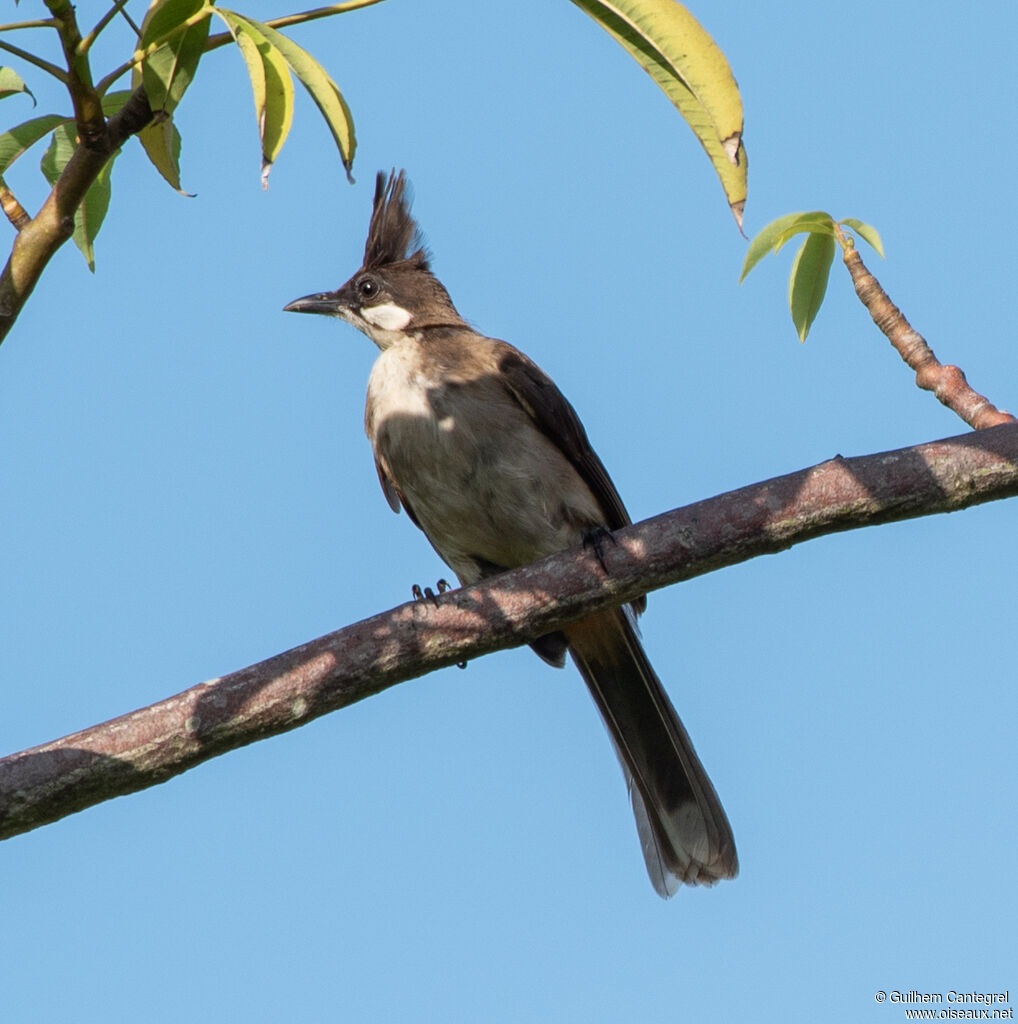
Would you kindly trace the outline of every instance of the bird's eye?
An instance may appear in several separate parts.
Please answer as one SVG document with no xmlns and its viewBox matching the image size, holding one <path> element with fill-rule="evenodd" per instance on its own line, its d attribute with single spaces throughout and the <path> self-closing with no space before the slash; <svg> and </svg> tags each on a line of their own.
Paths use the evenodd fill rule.
<svg viewBox="0 0 1018 1024">
<path fill-rule="evenodd" d="M 357 286 L 358 292 L 362 298 L 369 299 L 377 295 L 379 291 L 379 284 L 373 277 L 366 277 L 361 279 Z"/>
</svg>

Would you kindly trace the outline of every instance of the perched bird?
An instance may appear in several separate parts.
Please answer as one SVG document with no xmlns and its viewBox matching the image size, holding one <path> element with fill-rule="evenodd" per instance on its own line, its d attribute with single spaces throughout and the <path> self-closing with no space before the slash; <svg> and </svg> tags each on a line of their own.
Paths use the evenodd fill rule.
<svg viewBox="0 0 1018 1024">
<path fill-rule="evenodd" d="M 380 350 L 368 382 L 365 422 L 383 492 L 394 512 L 402 507 L 465 586 L 580 543 L 597 532 L 629 525 L 628 513 L 573 408 L 546 374 L 514 346 L 479 334 L 459 315 L 444 287 L 433 274 L 409 202 L 407 180 L 402 172 L 378 176 L 362 267 L 338 290 L 307 295 L 286 305 L 286 311 L 338 316 L 369 337 Z M 645 861 L 654 889 L 665 898 L 682 884 L 710 884 L 738 873 L 734 840 L 725 812 L 680 720 L 644 652 L 634 625 L 646 602 L 642 598 L 628 607 L 595 613 L 531 644 L 552 665 L 563 666 L 567 649 L 584 679 L 607 727 L 626 775 Z"/>
</svg>

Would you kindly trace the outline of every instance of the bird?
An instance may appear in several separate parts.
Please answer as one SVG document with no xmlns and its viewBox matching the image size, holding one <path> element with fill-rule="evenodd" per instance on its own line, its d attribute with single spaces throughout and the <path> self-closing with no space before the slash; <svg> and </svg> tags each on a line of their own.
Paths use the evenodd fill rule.
<svg viewBox="0 0 1018 1024">
<path fill-rule="evenodd" d="M 446 289 L 431 270 L 431 258 L 411 209 L 410 187 L 404 171 L 378 172 L 362 267 L 337 290 L 310 294 L 287 303 L 285 311 L 338 317 L 368 337 L 379 349 L 366 389 L 365 426 L 383 493 L 394 513 L 403 509 L 464 586 L 473 584 L 630 525 L 630 516 L 575 411 L 552 380 L 529 357 L 509 343 L 480 334 L 459 314 Z M 710 885 L 739 872 L 734 840 L 725 811 L 680 719 L 643 648 L 635 621 L 647 602 L 643 596 L 630 604 L 591 614 L 530 643 L 539 656 L 555 667 L 563 667 L 568 652 L 586 683 L 603 720 L 625 774 L 644 859 L 654 890 L 667 899 L 683 884 Z"/>
</svg>

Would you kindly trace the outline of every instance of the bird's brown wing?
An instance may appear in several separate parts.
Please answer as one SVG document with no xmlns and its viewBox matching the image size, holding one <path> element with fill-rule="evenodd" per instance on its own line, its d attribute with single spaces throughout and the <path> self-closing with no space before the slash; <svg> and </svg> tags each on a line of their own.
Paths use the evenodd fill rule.
<svg viewBox="0 0 1018 1024">
<path fill-rule="evenodd" d="M 403 493 L 394 479 L 383 459 L 376 453 L 375 458 L 375 467 L 382 490 L 391 509 L 398 514 L 403 507 L 411 521 L 420 529 L 424 530 L 418 519 Z"/>
<path fill-rule="evenodd" d="M 592 447 L 582 424 L 574 409 L 552 380 L 537 365 L 521 352 L 505 342 L 498 342 L 498 366 L 505 386 L 542 432 L 567 458 L 593 493 L 603 513 L 605 527 L 614 530 L 631 524 L 631 519 L 615 486 L 602 462 Z M 633 609 L 641 614 L 646 606 L 646 598 L 642 597 L 633 602 Z"/>
<path fill-rule="evenodd" d="M 555 444 L 574 466 L 599 502 L 605 517 L 604 525 L 610 529 L 616 529 L 632 523 L 628 513 L 605 467 L 591 446 L 585 430 L 574 409 L 551 379 L 524 354 L 503 341 L 500 346 L 498 365 L 506 386 L 519 404 L 529 415 L 544 435 Z"/>
</svg>

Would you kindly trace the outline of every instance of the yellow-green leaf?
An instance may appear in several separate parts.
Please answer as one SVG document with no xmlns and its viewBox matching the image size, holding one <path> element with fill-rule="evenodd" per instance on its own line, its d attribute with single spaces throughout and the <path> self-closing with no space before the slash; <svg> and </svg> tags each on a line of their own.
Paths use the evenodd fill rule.
<svg viewBox="0 0 1018 1024">
<path fill-rule="evenodd" d="M 142 61 L 140 78 L 145 87 L 149 102 L 153 110 L 169 113 L 176 107 L 193 78 L 205 47 L 211 20 L 208 14 L 182 29 L 183 25 L 209 7 L 207 0 L 155 0 L 142 23 L 142 31 L 138 46 L 139 52 L 165 38 L 165 43 Z M 139 77 L 136 69 L 134 79 L 137 86 Z"/>
<path fill-rule="evenodd" d="M 263 155 L 262 178 L 263 187 L 267 187 L 268 175 L 288 135 L 293 119 L 294 93 L 292 77 L 285 60 L 278 49 L 264 41 L 257 44 L 264 63 L 265 81 L 265 105 L 259 120 Z M 352 121 L 350 127 L 350 139 L 353 142 Z"/>
<path fill-rule="evenodd" d="M 340 153 L 341 159 L 349 177 L 356 144 L 354 129 L 351 113 L 337 86 L 317 60 L 286 36 L 265 24 L 223 8 L 216 7 L 212 10 L 232 28 L 240 26 L 251 31 L 253 35 L 262 37 L 269 48 L 275 50 L 304 86 L 324 117 Z M 284 121 L 279 118 L 286 110 L 285 96 L 276 98 L 277 135 Z M 268 96 L 271 72 L 266 69 L 265 78 L 266 100 L 266 119 L 268 116 Z M 285 140 L 285 131 L 280 138 Z"/>
<path fill-rule="evenodd" d="M 760 260 L 771 251 L 777 252 L 794 234 L 805 232 L 823 233 L 833 235 L 833 218 L 824 211 L 811 211 L 787 214 L 769 223 L 752 239 L 748 248 L 740 277 L 740 284 Z"/>
<path fill-rule="evenodd" d="M 60 124 L 69 119 L 61 115 L 44 115 L 27 121 L 0 134 L 0 175 L 4 174 L 13 162 L 29 148 Z"/>
<path fill-rule="evenodd" d="M 873 227 L 855 218 L 847 218 L 839 222 L 847 226 L 871 245 L 883 259 L 884 252 L 881 238 L 877 230 Z"/>
<path fill-rule="evenodd" d="M 267 188 L 269 173 L 282 148 L 291 127 L 293 115 L 293 81 L 284 57 L 252 23 L 239 21 L 232 23 L 226 19 L 247 67 L 251 85 L 262 150 L 262 185 Z"/>
<path fill-rule="evenodd" d="M 161 120 L 153 121 L 138 133 L 138 137 L 151 163 L 170 186 L 184 196 L 194 196 L 182 189 L 180 180 L 179 159 L 181 147 L 181 137 L 171 116 Z"/>
<path fill-rule="evenodd" d="M 794 260 L 789 281 L 789 303 L 791 315 L 800 340 L 804 341 L 824 299 L 830 270 L 837 246 L 834 235 L 825 233 L 809 233 L 799 249 Z"/>
<path fill-rule="evenodd" d="M 24 93 L 31 97 L 35 106 L 36 102 L 35 97 L 28 88 L 20 75 L 10 67 L 2 66 L 0 70 L 0 99 L 19 93 Z"/>
<path fill-rule="evenodd" d="M 258 49 L 255 32 L 238 21 L 228 26 L 241 54 L 247 69 L 260 133 L 266 102 L 266 87 L 264 63 Z"/>
<path fill-rule="evenodd" d="M 733 161 L 737 150 L 743 127 L 743 112 L 737 85 L 727 60 L 718 46 L 687 8 L 675 0 L 597 0 L 596 6 L 609 11 L 624 22 L 663 57 L 708 113 L 718 136 Z M 573 0 L 597 19 L 590 0 Z"/>
<path fill-rule="evenodd" d="M 774 251 L 779 251 L 789 240 L 797 234 L 806 233 L 813 233 L 826 234 L 836 238 L 834 220 L 828 215 L 824 214 L 815 218 L 805 217 L 792 226 L 785 230 L 777 240 Z"/>
<path fill-rule="evenodd" d="M 67 120 L 61 118 L 61 124 L 55 129 L 49 146 L 43 156 L 40 164 L 40 168 L 51 186 L 55 185 L 76 147 L 76 133 L 73 125 Z"/>
<path fill-rule="evenodd" d="M 674 0 L 572 0 L 603 26 L 648 72 L 683 116 L 703 146 L 717 173 L 740 231 L 747 192 L 748 159 L 742 140 L 743 112 L 737 86 L 727 61 L 715 42 L 684 6 Z"/>
</svg>

